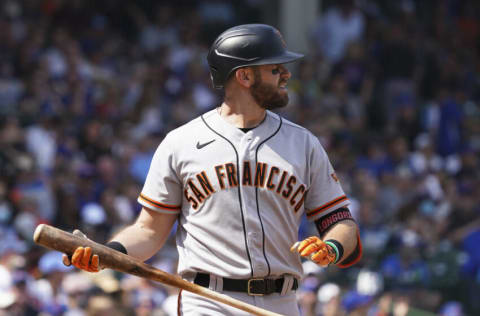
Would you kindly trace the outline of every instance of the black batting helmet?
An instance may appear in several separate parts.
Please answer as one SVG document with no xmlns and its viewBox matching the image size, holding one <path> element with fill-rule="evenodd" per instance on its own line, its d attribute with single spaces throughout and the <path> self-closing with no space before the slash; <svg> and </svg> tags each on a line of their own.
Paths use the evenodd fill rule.
<svg viewBox="0 0 480 316">
<path fill-rule="evenodd" d="M 220 34 L 214 42 L 211 47 L 207 58 L 210 69 L 213 86 L 217 89 L 223 88 L 230 74 L 235 70 L 241 67 L 256 65 L 276 64 L 280 64 L 292 62 L 303 57 L 302 54 L 291 52 L 286 49 L 286 44 L 282 36 L 278 30 L 271 26 L 263 24 L 247 24 L 233 27 Z"/>
</svg>

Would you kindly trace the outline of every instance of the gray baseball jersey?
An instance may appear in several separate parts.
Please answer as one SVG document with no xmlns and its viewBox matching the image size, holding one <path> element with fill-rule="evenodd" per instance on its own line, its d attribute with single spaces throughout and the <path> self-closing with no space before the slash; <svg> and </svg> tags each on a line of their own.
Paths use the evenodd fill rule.
<svg viewBox="0 0 480 316">
<path fill-rule="evenodd" d="M 138 200 L 144 207 L 163 213 L 179 214 L 179 223 L 176 238 L 179 255 L 178 271 L 182 276 L 192 272 L 205 272 L 224 277 L 242 279 L 254 277 L 272 277 L 290 274 L 298 278 L 303 274 L 299 255 L 289 251 L 291 245 L 297 241 L 301 218 L 305 212 L 307 219 L 311 221 L 349 203 L 341 187 L 326 153 L 316 137 L 304 128 L 292 123 L 269 111 L 260 125 L 246 133 L 225 121 L 215 109 L 168 133 L 154 155 L 146 181 Z"/>
</svg>

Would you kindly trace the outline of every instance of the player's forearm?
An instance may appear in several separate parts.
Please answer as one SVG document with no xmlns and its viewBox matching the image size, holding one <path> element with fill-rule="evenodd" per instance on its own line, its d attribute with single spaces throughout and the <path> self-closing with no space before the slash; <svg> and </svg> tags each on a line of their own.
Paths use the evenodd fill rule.
<svg viewBox="0 0 480 316">
<path fill-rule="evenodd" d="M 357 245 L 357 235 L 358 227 L 356 223 L 352 220 L 345 220 L 334 224 L 324 236 L 323 241 L 331 239 L 337 240 L 343 247 L 344 251 L 343 258 L 347 258 L 355 249 Z"/>
<path fill-rule="evenodd" d="M 155 233 L 150 229 L 143 227 L 139 223 L 135 223 L 125 228 L 112 238 L 112 240 L 120 243 L 124 246 L 128 254 L 129 255 L 134 257 L 143 261 L 151 257 L 163 246 L 163 242 L 155 239 Z"/>
<path fill-rule="evenodd" d="M 136 222 L 122 230 L 113 237 L 112 240 L 120 243 L 126 248 L 127 254 L 143 261 L 148 259 L 158 252 L 164 244 L 176 219 L 175 216 L 163 214 L 143 209 L 139 217 Z"/>
</svg>

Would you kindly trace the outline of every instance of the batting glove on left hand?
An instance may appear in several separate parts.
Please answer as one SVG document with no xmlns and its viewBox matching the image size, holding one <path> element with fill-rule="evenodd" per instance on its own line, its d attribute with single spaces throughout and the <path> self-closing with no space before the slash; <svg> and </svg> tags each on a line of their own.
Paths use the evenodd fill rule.
<svg viewBox="0 0 480 316">
<path fill-rule="evenodd" d="M 319 238 L 315 236 L 311 236 L 300 242 L 297 242 L 289 249 L 293 252 L 297 251 L 301 256 L 305 257 L 322 266 L 327 266 L 331 263 L 335 262 L 336 258 L 336 254 L 334 249 Z"/>
<path fill-rule="evenodd" d="M 77 247 L 70 259 L 65 253 L 62 258 L 64 265 L 69 266 L 73 264 L 76 267 L 85 271 L 92 272 L 99 272 L 100 269 L 99 264 L 99 258 L 96 254 L 92 256 L 92 249 L 89 247 Z M 86 235 L 79 230 L 74 230 L 73 235 L 84 238 L 88 239 Z"/>
</svg>

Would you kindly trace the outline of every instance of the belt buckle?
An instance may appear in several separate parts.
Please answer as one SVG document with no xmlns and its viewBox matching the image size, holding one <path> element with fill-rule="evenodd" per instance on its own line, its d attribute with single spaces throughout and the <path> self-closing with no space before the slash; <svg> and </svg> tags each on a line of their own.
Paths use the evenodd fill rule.
<svg viewBox="0 0 480 316">
<path fill-rule="evenodd" d="M 262 286 L 261 286 L 265 293 L 265 287 L 266 287 L 265 283 L 265 279 L 261 278 L 251 278 L 253 279 L 249 279 L 247 285 L 247 291 L 248 295 L 253 296 L 264 296 L 264 293 L 253 293 L 252 290 L 253 283 L 251 282 L 261 282 Z"/>
</svg>

